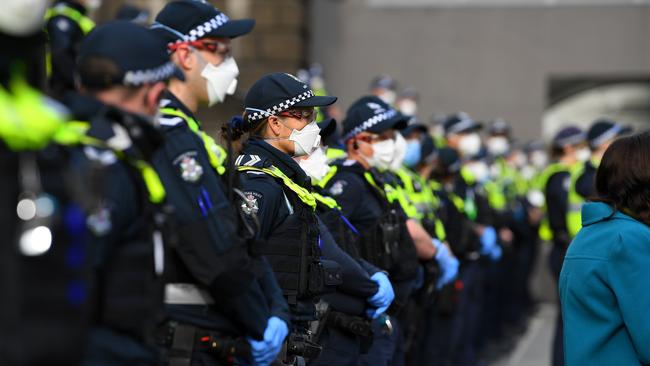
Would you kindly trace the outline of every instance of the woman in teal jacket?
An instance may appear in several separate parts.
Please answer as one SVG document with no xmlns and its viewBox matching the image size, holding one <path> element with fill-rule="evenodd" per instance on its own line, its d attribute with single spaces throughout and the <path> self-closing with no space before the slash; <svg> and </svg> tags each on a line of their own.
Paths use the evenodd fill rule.
<svg viewBox="0 0 650 366">
<path fill-rule="evenodd" d="M 596 189 L 599 197 L 582 208 L 582 228 L 569 247 L 563 266 L 559 283 L 564 329 L 565 360 L 567 365 L 637 365 L 650 364 L 650 226 L 650 133 L 643 134 L 617 139 L 606 152 L 596 175 Z"/>
</svg>

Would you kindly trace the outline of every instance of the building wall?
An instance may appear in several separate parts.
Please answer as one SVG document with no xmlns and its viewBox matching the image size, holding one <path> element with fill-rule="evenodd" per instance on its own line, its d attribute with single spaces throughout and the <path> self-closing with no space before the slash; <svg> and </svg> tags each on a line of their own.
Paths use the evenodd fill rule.
<svg viewBox="0 0 650 366">
<path fill-rule="evenodd" d="M 369 81 L 378 73 L 387 72 L 407 86 L 415 86 L 421 93 L 420 118 L 427 118 L 434 113 L 445 113 L 463 110 L 480 119 L 503 117 L 513 123 L 515 134 L 523 138 L 540 137 L 542 115 L 547 105 L 547 84 L 551 76 L 575 75 L 600 76 L 650 75 L 650 5 L 600 6 L 522 7 L 371 7 L 366 0 L 311 0 L 311 19 L 310 60 L 322 63 L 330 92 L 340 97 L 341 106 L 346 107 L 367 90 Z"/>
</svg>

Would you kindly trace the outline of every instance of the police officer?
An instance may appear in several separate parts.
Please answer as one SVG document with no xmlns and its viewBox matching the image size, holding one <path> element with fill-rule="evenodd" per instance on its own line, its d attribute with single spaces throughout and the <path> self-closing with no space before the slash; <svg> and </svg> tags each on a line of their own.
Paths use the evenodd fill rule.
<svg viewBox="0 0 650 366">
<path fill-rule="evenodd" d="M 0 210 L 0 226 L 4 230 L 0 252 L 0 364 L 9 366 L 20 365 L 62 364 L 71 365 L 79 363 L 86 330 L 84 317 L 88 304 L 86 263 L 83 259 L 88 244 L 85 227 L 85 204 L 96 197 L 86 200 L 81 190 L 89 184 L 77 181 L 70 150 L 55 141 L 59 130 L 65 127 L 65 114 L 62 106 L 46 97 L 33 85 L 42 85 L 42 80 L 28 81 L 32 65 L 41 64 L 44 39 L 40 36 L 45 12 L 48 5 L 47 1 L 12 1 L 3 2 L 3 10 L 0 14 L 0 44 L 4 50 L 0 65 Z"/>
<path fill-rule="evenodd" d="M 361 358 L 362 364 L 386 364 L 391 361 L 396 349 L 398 336 L 401 331 L 395 317 L 410 295 L 412 282 L 417 270 L 417 255 L 406 225 L 406 219 L 397 202 L 389 202 L 379 173 L 371 168 L 388 168 L 393 158 L 393 152 L 390 148 L 394 142 L 394 133 L 393 126 L 404 123 L 404 118 L 377 97 L 362 97 L 349 108 L 344 125 L 344 139 L 348 152 L 348 159 L 337 166 L 337 173 L 325 184 L 325 189 L 341 206 L 343 213 L 355 227 L 360 228 L 361 241 L 359 248 L 362 257 L 390 274 L 392 284 L 396 292 L 396 299 L 388 312 L 389 316 L 381 318 L 373 323 L 375 330 L 375 338 L 370 352 Z M 441 258 L 453 258 L 440 246 L 436 252 L 429 237 L 429 247 Z"/>
<path fill-rule="evenodd" d="M 568 126 L 557 132 L 552 141 L 552 156 L 555 160 L 553 164 L 548 166 L 540 179 L 541 184 L 544 188 L 548 224 L 552 235 L 553 247 L 549 259 L 550 270 L 557 281 L 565 254 L 571 239 L 567 225 L 568 203 L 568 192 L 570 184 L 571 169 L 575 169 L 579 161 L 578 152 L 584 150 L 585 138 L 585 132 L 575 126 Z M 562 330 L 561 314 L 559 311 L 556 326 L 553 344 L 553 366 L 563 365 Z"/>
<path fill-rule="evenodd" d="M 299 165 L 310 177 L 315 190 L 314 195 L 317 202 L 317 213 L 338 245 L 323 246 L 324 257 L 336 260 L 345 269 L 361 269 L 349 274 L 343 273 L 343 281 L 347 288 L 340 286 L 334 294 L 325 294 L 323 299 L 331 308 L 325 319 L 326 326 L 318 341 L 323 347 L 320 357 L 311 364 L 325 365 L 329 364 L 356 365 L 360 354 L 367 353 L 372 341 L 372 331 L 369 319 L 376 317 L 387 309 L 394 296 L 388 277 L 376 267 L 359 257 L 359 240 L 358 231 L 342 213 L 339 205 L 333 198 L 326 195 L 322 188 L 326 176 L 335 174 L 336 167 L 328 165 L 325 150 L 329 147 L 323 146 L 307 157 L 299 158 Z M 336 128 L 336 120 L 329 119 L 320 123 L 322 140 L 326 141 Z M 331 255 L 339 245 L 348 255 Z"/>
<path fill-rule="evenodd" d="M 397 82 L 394 78 L 387 74 L 380 74 L 373 79 L 370 84 L 369 88 L 370 94 L 378 97 L 385 103 L 392 106 L 395 102 L 397 97 Z"/>
<path fill-rule="evenodd" d="M 258 364 L 266 364 L 275 357 L 286 329 L 286 307 L 281 298 L 270 297 L 257 281 L 254 261 L 247 256 L 248 249 L 237 238 L 234 213 L 226 202 L 226 194 L 220 186 L 215 172 L 211 169 L 200 137 L 186 127 L 165 133 L 169 136 L 162 145 L 154 147 L 151 158 L 167 195 L 167 201 L 174 206 L 173 219 L 174 234 L 178 240 L 165 258 L 164 298 L 167 320 L 156 329 L 155 341 L 166 350 L 166 360 L 183 364 L 223 364 L 231 361 L 233 357 L 250 358 L 247 343 L 242 337 L 247 335 L 256 340 L 261 340 L 267 331 L 277 335 L 276 346 L 262 344 L 257 350 L 253 343 L 253 356 Z M 99 98 L 111 99 L 105 85 L 92 84 L 115 78 L 92 74 L 97 57 L 112 53 L 115 63 L 128 70 L 124 65 L 134 56 L 143 63 L 154 57 L 166 56 L 166 62 L 156 67 L 125 74 L 122 78 L 129 83 L 147 83 L 151 79 L 178 69 L 170 62 L 164 49 L 155 35 L 145 29 L 147 48 L 136 44 L 131 47 L 112 49 L 108 45 L 118 44 L 112 37 L 136 38 L 144 29 L 132 23 L 116 21 L 107 32 L 93 32 L 84 43 L 88 45 L 85 56 L 89 61 L 80 63 L 82 85 L 87 89 L 94 90 Z M 147 97 L 147 102 L 158 103 L 165 85 L 155 98 Z M 85 78 L 85 66 L 89 69 Z"/>
<path fill-rule="evenodd" d="M 238 139 L 244 132 L 249 134 L 241 155 L 235 160 L 243 180 L 242 187 L 245 198 L 243 202 L 249 214 L 257 214 L 260 227 L 258 237 L 266 241 L 255 249 L 268 259 L 289 304 L 292 321 L 292 329 L 287 346 L 287 360 L 300 358 L 311 359 L 318 357 L 320 349 L 313 341 L 309 327 L 316 318 L 315 306 L 320 295 L 335 288 L 342 281 L 336 262 L 321 260 L 321 244 L 325 246 L 328 239 L 324 234 L 315 214 L 316 201 L 310 191 L 310 179 L 291 157 L 310 155 L 319 145 L 319 128 L 314 121 L 315 115 L 314 107 L 330 105 L 336 101 L 336 97 L 316 96 L 308 86 L 294 76 L 286 73 L 274 73 L 263 76 L 251 88 L 245 97 L 245 112 L 242 120 L 233 120 L 230 125 L 233 139 Z"/>
<path fill-rule="evenodd" d="M 50 93 L 57 98 L 62 98 L 65 91 L 75 90 L 73 72 L 79 47 L 83 39 L 96 25 L 87 15 L 89 5 L 95 5 L 96 1 L 86 0 L 59 0 L 46 12 L 46 29 L 49 39 L 48 59 L 46 61 L 46 66 L 49 78 Z"/>
<path fill-rule="evenodd" d="M 156 21 L 151 27 L 156 34 L 162 36 L 175 64 L 185 71 L 186 79 L 172 81 L 161 102 L 160 126 L 168 140 L 170 162 L 179 166 L 187 187 L 196 186 L 197 181 L 202 180 L 199 191 L 189 193 L 189 200 L 197 203 L 203 217 L 209 217 L 211 222 L 222 215 L 231 216 L 227 209 L 213 209 L 210 202 L 204 202 L 200 197 L 205 192 L 214 194 L 221 198 L 231 196 L 225 166 L 226 152 L 209 136 L 202 130 L 201 125 L 194 115 L 199 105 L 212 105 L 223 101 L 226 95 L 234 92 L 238 70 L 230 51 L 230 39 L 250 32 L 255 23 L 253 19 L 232 20 L 211 5 L 195 1 L 176 1 L 168 4 L 156 17 Z M 268 265 L 262 258 L 258 258 L 265 274 L 256 279 L 269 304 L 273 305 L 263 341 L 252 341 L 254 358 L 259 362 L 277 353 L 278 349 L 288 330 L 287 325 L 289 321 L 285 303 Z M 191 175 L 197 160 L 186 151 L 190 146 L 208 157 L 209 166 L 201 164 L 199 177 Z M 242 318 L 249 318 L 252 311 L 234 303 L 232 308 Z M 179 303 L 174 312 L 184 313 L 190 304 Z M 237 293 L 242 290 L 235 284 L 224 293 Z M 194 36 L 198 28 L 202 29 L 203 35 L 200 39 Z M 222 248 L 228 248 L 227 240 L 220 239 Z M 245 331 L 256 335 L 256 326 Z M 251 295 L 261 296 L 254 290 Z M 197 325 L 198 318 L 192 322 Z M 229 225 L 238 225 L 236 221 Z M 218 230 L 225 230 L 215 225 Z M 218 328 L 223 325 L 214 324 Z"/>
<path fill-rule="evenodd" d="M 82 43 L 77 73 L 85 95 L 67 94 L 66 103 L 71 110 L 76 128 L 86 131 L 85 147 L 81 151 L 81 168 L 91 182 L 101 182 L 96 189 L 101 198 L 86 222 L 93 237 L 88 259 L 93 266 L 92 292 L 94 304 L 91 321 L 94 328 L 89 340 L 84 364 L 93 365 L 124 363 L 153 364 L 160 361 L 152 340 L 155 326 L 161 315 L 165 247 L 170 241 L 170 235 L 166 234 L 163 225 L 168 225 L 165 205 L 166 191 L 151 163 L 154 152 L 161 144 L 163 138 L 155 129 L 152 118 L 157 110 L 157 101 L 165 87 L 165 81 L 172 77 L 182 77 L 182 73 L 169 62 L 164 52 L 156 49 L 157 38 L 142 27 L 126 22 L 113 22 L 99 28 Z M 100 178 L 93 174 L 94 165 L 103 166 Z"/>
<path fill-rule="evenodd" d="M 604 153 L 615 139 L 624 134 L 629 133 L 631 129 L 623 126 L 615 121 L 607 119 L 599 119 L 594 122 L 589 129 L 586 136 L 591 152 L 590 158 L 586 161 L 579 164 L 576 168 L 571 171 L 571 183 L 568 194 L 569 208 L 567 220 L 567 226 L 570 236 L 574 238 L 581 227 L 581 209 L 584 201 L 596 195 L 594 182 L 597 169 Z"/>
</svg>

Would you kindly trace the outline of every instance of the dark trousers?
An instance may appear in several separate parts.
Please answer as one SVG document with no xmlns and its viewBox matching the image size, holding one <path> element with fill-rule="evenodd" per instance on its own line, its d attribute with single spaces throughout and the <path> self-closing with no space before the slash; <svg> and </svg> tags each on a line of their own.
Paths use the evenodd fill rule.
<svg viewBox="0 0 650 366">
<path fill-rule="evenodd" d="M 116 332 L 107 328 L 96 328 L 91 330 L 86 350 L 86 355 L 82 364 L 84 366 L 101 366 L 124 365 L 145 366 L 161 364 L 160 355 L 156 347 L 146 345 L 131 337 Z"/>
<path fill-rule="evenodd" d="M 396 350 L 397 344 L 401 330 L 397 319 L 391 317 L 390 319 L 393 326 L 393 331 L 388 335 L 383 327 L 377 319 L 372 322 L 373 331 L 374 331 L 373 343 L 368 353 L 360 356 L 358 365 L 363 366 L 388 366 L 392 361 Z"/>
<path fill-rule="evenodd" d="M 477 346 L 483 308 L 483 297 L 484 291 L 482 278 L 483 272 L 481 265 L 478 261 L 464 263 L 465 268 L 461 269 L 460 278 L 462 282 L 463 288 L 460 294 L 457 308 L 453 316 L 450 338 L 451 360 L 451 364 L 459 366 L 473 366 L 477 364 Z"/>
<path fill-rule="evenodd" d="M 558 309 L 555 332 L 553 341 L 552 358 L 552 366 L 564 366 L 563 328 L 561 308 L 558 300 Z M 553 248 L 550 254 L 549 262 L 550 268 L 555 280 L 557 286 L 566 250 L 562 245 L 554 244 Z"/>
<path fill-rule="evenodd" d="M 322 332 L 318 343 L 323 347 L 320 356 L 316 359 L 310 362 L 310 366 L 331 366 L 335 365 L 348 366 L 356 366 L 360 355 L 360 342 L 357 337 L 349 333 L 330 327 L 326 327 Z"/>
</svg>

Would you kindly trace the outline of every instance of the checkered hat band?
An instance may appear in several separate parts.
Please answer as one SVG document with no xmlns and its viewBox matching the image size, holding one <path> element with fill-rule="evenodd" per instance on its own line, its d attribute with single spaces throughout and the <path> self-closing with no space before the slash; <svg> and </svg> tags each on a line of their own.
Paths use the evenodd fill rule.
<svg viewBox="0 0 650 366">
<path fill-rule="evenodd" d="M 616 137 L 621 130 L 621 126 L 617 124 L 613 125 L 613 126 L 598 137 L 594 139 L 591 143 L 592 147 L 596 147 L 600 145 L 606 141 L 615 137 Z"/>
<path fill-rule="evenodd" d="M 187 34 L 183 34 L 170 27 L 164 25 L 159 23 L 154 23 L 151 28 L 162 28 L 167 30 L 176 35 L 179 39 L 174 43 L 193 42 L 204 37 L 210 33 L 213 32 L 221 27 L 225 24 L 229 22 L 229 18 L 225 14 L 221 13 L 220 14 L 189 31 Z"/>
<path fill-rule="evenodd" d="M 176 67 L 174 63 L 170 61 L 158 67 L 145 70 L 127 71 L 123 79 L 123 84 L 130 86 L 137 86 L 150 83 L 153 83 L 168 79 L 174 74 Z"/>
<path fill-rule="evenodd" d="M 389 119 L 394 118 L 397 114 L 397 110 L 391 109 L 383 113 L 375 115 L 362 123 L 358 126 L 353 129 L 344 136 L 344 140 L 349 139 L 371 128 L 379 123 Z"/>
<path fill-rule="evenodd" d="M 296 104 L 310 98 L 314 97 L 314 93 L 312 90 L 308 90 L 299 95 L 292 98 L 286 100 L 265 110 L 261 110 L 253 108 L 245 108 L 251 111 L 256 111 L 253 113 L 248 115 L 248 120 L 253 121 L 260 120 L 276 114 L 280 112 L 286 111 Z"/>
<path fill-rule="evenodd" d="M 463 119 L 456 123 L 457 124 L 451 126 L 447 132 L 449 134 L 457 133 L 465 130 L 474 126 L 476 124 L 470 119 Z"/>
<path fill-rule="evenodd" d="M 574 145 L 583 142 L 585 138 L 585 133 L 583 132 L 578 134 L 570 136 L 560 139 L 556 140 L 555 143 L 556 145 L 561 147 L 569 145 Z"/>
</svg>

